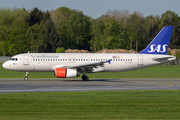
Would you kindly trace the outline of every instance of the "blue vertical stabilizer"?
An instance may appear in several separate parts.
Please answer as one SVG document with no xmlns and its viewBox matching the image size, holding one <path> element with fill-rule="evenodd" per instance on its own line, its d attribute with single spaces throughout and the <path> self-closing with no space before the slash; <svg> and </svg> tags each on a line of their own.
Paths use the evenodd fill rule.
<svg viewBox="0 0 180 120">
<path fill-rule="evenodd" d="M 166 55 L 167 53 L 168 48 L 171 37 L 172 32 L 173 30 L 173 26 L 165 26 L 158 34 L 145 49 L 141 52 L 138 54 L 162 54 Z"/>
</svg>

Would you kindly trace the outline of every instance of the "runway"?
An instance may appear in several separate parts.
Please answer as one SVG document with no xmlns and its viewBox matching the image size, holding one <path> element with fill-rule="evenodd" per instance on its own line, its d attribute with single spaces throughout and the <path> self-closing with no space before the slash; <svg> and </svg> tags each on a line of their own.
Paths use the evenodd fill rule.
<svg viewBox="0 0 180 120">
<path fill-rule="evenodd" d="M 4 93 L 21 92 L 40 92 L 59 91 L 91 91 L 110 90 L 163 90 L 180 89 L 180 79 L 92 79 L 88 81 L 83 81 L 80 79 L 31 79 L 27 81 L 25 81 L 22 79 L 0 79 L 0 93 Z"/>
</svg>

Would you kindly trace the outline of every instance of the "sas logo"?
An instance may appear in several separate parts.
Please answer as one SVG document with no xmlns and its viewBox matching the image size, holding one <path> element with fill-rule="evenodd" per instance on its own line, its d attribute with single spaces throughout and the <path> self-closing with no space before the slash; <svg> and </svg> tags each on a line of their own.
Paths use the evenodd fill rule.
<svg viewBox="0 0 180 120">
<path fill-rule="evenodd" d="M 149 53 L 156 52 L 156 51 L 159 52 L 163 53 L 166 52 L 166 46 L 169 46 L 166 44 L 162 45 L 164 46 L 160 45 L 156 46 L 157 45 L 153 44 L 150 46 L 150 50 L 148 50 Z M 162 48 L 162 49 L 161 50 L 161 48 Z"/>
</svg>

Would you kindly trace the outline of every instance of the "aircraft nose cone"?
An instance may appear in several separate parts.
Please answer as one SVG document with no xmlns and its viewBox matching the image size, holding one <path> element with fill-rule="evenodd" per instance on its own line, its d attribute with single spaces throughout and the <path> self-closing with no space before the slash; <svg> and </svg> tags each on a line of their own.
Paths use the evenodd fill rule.
<svg viewBox="0 0 180 120">
<path fill-rule="evenodd" d="M 7 62 L 4 62 L 2 66 L 3 68 L 7 69 L 7 65 L 8 67 Z"/>
</svg>

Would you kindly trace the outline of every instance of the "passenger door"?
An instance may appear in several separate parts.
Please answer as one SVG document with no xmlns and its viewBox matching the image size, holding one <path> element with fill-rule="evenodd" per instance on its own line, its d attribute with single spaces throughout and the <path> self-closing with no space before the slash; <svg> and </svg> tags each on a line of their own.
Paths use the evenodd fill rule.
<svg viewBox="0 0 180 120">
<path fill-rule="evenodd" d="M 143 65 L 143 57 L 144 56 L 140 55 L 138 57 L 138 65 Z"/>
<path fill-rule="evenodd" d="M 23 65 L 29 65 L 29 55 L 24 55 L 23 58 Z"/>
</svg>

